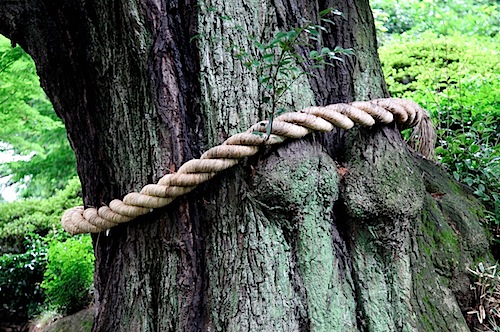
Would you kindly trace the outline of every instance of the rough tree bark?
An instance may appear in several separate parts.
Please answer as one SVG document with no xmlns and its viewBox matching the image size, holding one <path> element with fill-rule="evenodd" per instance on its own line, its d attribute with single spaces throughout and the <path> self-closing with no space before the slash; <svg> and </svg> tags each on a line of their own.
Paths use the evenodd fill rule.
<svg viewBox="0 0 500 332">
<path fill-rule="evenodd" d="M 394 127 L 378 127 L 314 136 L 262 152 L 169 206 L 110 231 L 93 236 L 96 258 L 94 331 L 468 331 L 462 310 L 471 303 L 465 266 L 489 257 L 488 240 L 475 213 L 482 208 L 438 166 L 410 152 Z M 355 54 L 333 68 L 315 70 L 315 76 L 298 83 L 286 98 L 293 108 L 387 96 L 378 59 L 373 21 L 367 0 L 327 1 L 277 0 L 130 1 L 104 0 L 0 0 L 0 32 L 22 47 L 34 58 L 43 86 L 67 128 L 69 139 L 75 151 L 86 206 L 99 206 L 156 180 L 206 149 L 266 116 L 254 105 L 259 92 L 255 78 L 227 50 L 229 41 L 250 50 L 250 35 L 269 36 L 278 30 L 298 25 L 303 17 L 315 21 L 318 11 L 331 6 L 342 12 L 322 42 L 329 47 L 353 48 Z"/>
</svg>

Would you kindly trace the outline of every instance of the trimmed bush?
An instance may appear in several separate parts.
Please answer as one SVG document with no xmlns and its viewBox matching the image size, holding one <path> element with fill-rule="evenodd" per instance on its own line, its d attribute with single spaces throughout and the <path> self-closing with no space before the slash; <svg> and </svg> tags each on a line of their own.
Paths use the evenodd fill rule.
<svg viewBox="0 0 500 332">
<path fill-rule="evenodd" d="M 400 34 L 404 33 L 417 34 L 427 31 L 433 31 L 441 35 L 452 35 L 456 33 L 469 36 L 476 35 L 493 37 L 499 34 L 500 30 L 500 6 L 498 2 L 494 0 L 468 0 L 448 1 L 444 0 L 436 1 L 409 0 L 396 2 L 391 0 L 372 0 L 370 3 L 375 15 L 378 20 L 379 31 L 385 32 L 389 34 Z"/>
<path fill-rule="evenodd" d="M 68 182 L 68 184 L 65 189 L 58 191 L 54 196 L 47 199 L 27 199 L 6 203 L 0 203 L 0 254 L 5 253 L 22 253 L 25 249 L 23 245 L 25 235 L 31 233 L 43 235 L 47 234 L 51 230 L 63 230 L 60 222 L 62 215 L 65 210 L 74 206 L 82 204 L 81 193 L 81 186 L 78 178 L 74 178 Z"/>
<path fill-rule="evenodd" d="M 436 152 L 438 160 L 448 168 L 457 180 L 469 185 L 477 196 L 484 202 L 488 209 L 486 217 L 494 227 L 500 225 L 500 134 L 500 57 L 500 45 L 488 39 L 470 38 L 458 35 L 444 38 L 429 32 L 416 37 L 398 37 L 379 49 L 380 55 L 389 90 L 393 96 L 411 99 L 419 103 L 430 111 L 438 133 L 438 145 Z"/>
</svg>

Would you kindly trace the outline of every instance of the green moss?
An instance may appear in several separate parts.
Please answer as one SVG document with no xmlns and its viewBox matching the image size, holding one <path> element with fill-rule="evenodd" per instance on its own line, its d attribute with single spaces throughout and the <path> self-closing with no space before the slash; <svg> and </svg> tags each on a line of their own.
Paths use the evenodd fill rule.
<svg viewBox="0 0 500 332">
<path fill-rule="evenodd" d="M 466 274 L 465 270 L 473 261 L 477 261 L 477 257 L 484 257 L 489 255 L 485 241 L 485 237 L 477 218 L 470 214 L 466 203 L 462 202 L 465 192 L 458 195 L 453 191 L 453 186 L 448 186 L 446 181 L 439 181 L 435 179 L 433 183 L 434 188 L 443 195 L 435 197 L 426 195 L 421 221 L 416 232 L 418 248 L 418 266 L 414 266 L 416 276 L 413 282 L 414 286 L 415 298 L 421 298 L 414 305 L 419 313 L 418 318 L 422 330 L 430 331 L 453 330 L 460 330 L 464 327 L 457 328 L 463 321 L 454 292 L 467 293 L 469 284 L 465 281 L 457 282 L 454 278 L 458 275 Z M 445 317 L 442 313 L 442 303 L 446 303 L 451 314 Z"/>
<path fill-rule="evenodd" d="M 349 284 L 352 280 L 348 274 L 346 279 L 344 268 L 338 260 L 338 250 L 332 241 L 332 231 L 331 218 L 334 204 L 338 197 L 339 187 L 336 167 L 330 157 L 317 149 L 310 149 L 306 144 L 295 142 L 289 149 L 280 149 L 279 158 L 267 160 L 271 162 L 261 170 L 256 180 L 256 188 L 255 197 L 266 207 L 265 214 L 270 220 L 268 227 L 286 233 L 288 240 L 292 238 L 289 249 L 296 255 L 297 270 L 293 272 L 300 279 L 305 291 L 304 303 L 310 323 L 310 328 L 316 331 L 354 331 L 356 323 L 355 313 L 356 309 L 353 291 Z M 286 277 L 276 279 L 290 282 Z M 278 239 L 284 235 L 277 235 Z M 293 296 L 293 289 L 289 296 Z"/>
<path fill-rule="evenodd" d="M 424 296 L 423 298 L 423 302 L 427 311 L 421 316 L 425 326 L 427 327 L 425 331 L 434 331 L 435 329 L 435 322 L 436 318 L 439 313 L 438 310 L 434 304 L 428 296 Z"/>
<path fill-rule="evenodd" d="M 424 249 L 424 250 L 428 257 L 431 257 L 433 249 L 431 248 L 432 247 L 426 244 L 422 244 L 421 248 Z"/>
<path fill-rule="evenodd" d="M 425 253 L 441 266 L 455 267 L 460 260 L 460 256 L 462 251 L 461 245 L 459 241 L 458 236 L 452 228 L 445 221 L 440 211 L 433 200 L 428 196 L 426 200 L 426 208 L 427 214 L 423 214 L 422 219 L 421 229 L 426 239 L 423 249 Z M 435 248 L 440 248 L 440 250 L 436 252 Z"/>
<path fill-rule="evenodd" d="M 307 292 L 307 300 L 310 313 L 312 328 L 316 331 L 336 331 L 347 330 L 354 323 L 345 317 L 347 310 L 352 304 L 352 299 L 347 297 L 346 292 L 337 281 L 339 273 L 330 232 L 331 226 L 328 216 L 332 213 L 333 203 L 338 196 L 338 176 L 334 166 L 330 165 L 328 171 L 317 174 L 310 172 L 319 166 L 317 160 L 306 159 L 294 162 L 292 171 L 288 169 L 289 165 L 285 162 L 275 169 L 279 172 L 290 173 L 287 181 L 286 190 L 289 200 L 295 202 L 302 202 L 301 215 L 301 221 L 297 230 L 298 235 L 297 248 L 298 263 Z M 335 302 L 337 305 L 328 305 Z"/>
</svg>

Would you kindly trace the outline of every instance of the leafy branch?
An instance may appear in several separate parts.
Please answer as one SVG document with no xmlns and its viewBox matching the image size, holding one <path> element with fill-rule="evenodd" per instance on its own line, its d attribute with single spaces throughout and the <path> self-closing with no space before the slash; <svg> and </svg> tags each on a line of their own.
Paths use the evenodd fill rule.
<svg viewBox="0 0 500 332">
<path fill-rule="evenodd" d="M 272 124 L 274 117 L 287 111 L 281 101 L 286 92 L 290 90 L 294 83 L 304 75 L 313 75 L 311 69 L 322 68 L 326 66 L 334 66 L 334 61 L 344 62 L 341 55 L 353 55 L 352 49 L 345 49 L 337 45 L 333 50 L 327 47 L 320 48 L 316 45 L 321 45 L 322 34 L 328 30 L 321 24 L 335 24 L 329 19 L 325 17 L 329 14 L 342 15 L 339 11 L 329 8 L 319 13 L 320 25 L 302 18 L 302 25 L 287 31 L 278 31 L 271 40 L 264 42 L 253 36 L 247 37 L 253 42 L 254 50 L 253 55 L 234 44 L 228 49 L 233 53 L 233 57 L 242 62 L 245 67 L 256 75 L 259 83 L 259 92 L 260 98 L 258 102 L 259 109 L 265 109 L 269 122 L 266 132 L 268 137 L 272 129 Z M 302 48 L 309 51 L 306 57 L 298 51 Z"/>
</svg>

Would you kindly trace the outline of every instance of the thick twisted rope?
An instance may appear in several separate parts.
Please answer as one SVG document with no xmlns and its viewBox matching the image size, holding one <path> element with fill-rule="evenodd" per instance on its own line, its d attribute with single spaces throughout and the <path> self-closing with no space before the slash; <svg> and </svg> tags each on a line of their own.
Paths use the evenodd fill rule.
<svg viewBox="0 0 500 332">
<path fill-rule="evenodd" d="M 336 127 L 347 130 L 353 127 L 355 123 L 368 127 L 378 122 L 388 124 L 395 121 L 403 128 L 415 127 L 410 141 L 416 142 L 413 146 L 419 152 L 428 157 L 432 155 L 435 142 L 435 134 L 428 113 L 417 104 L 408 100 L 390 98 L 373 100 L 368 102 L 355 102 L 348 104 L 335 104 L 323 107 L 310 107 L 297 112 L 285 113 L 275 118 L 271 125 L 272 129 L 271 134 L 267 136 L 268 121 L 258 122 L 246 131 L 232 136 L 223 143 L 206 151 L 199 159 L 193 159 L 183 164 L 176 173 L 166 175 L 159 180 L 157 184 L 149 184 L 143 187 L 141 191 L 127 194 L 122 200 L 114 199 L 106 206 L 85 209 L 81 206 L 67 210 L 62 217 L 62 223 L 65 230 L 73 235 L 81 233 L 97 233 L 130 221 L 138 216 L 146 214 L 154 209 L 163 207 L 171 203 L 174 199 L 191 191 L 198 185 L 211 179 L 218 173 L 235 165 L 239 160 L 256 154 L 261 146 L 278 144 L 289 138 L 301 138 L 314 131 L 327 132 Z"/>
</svg>

